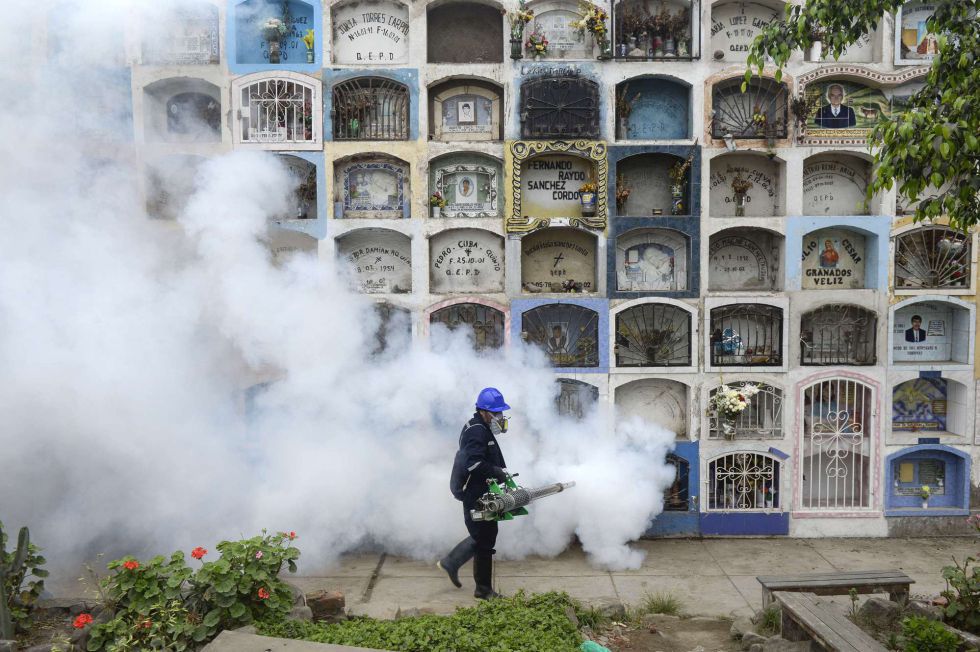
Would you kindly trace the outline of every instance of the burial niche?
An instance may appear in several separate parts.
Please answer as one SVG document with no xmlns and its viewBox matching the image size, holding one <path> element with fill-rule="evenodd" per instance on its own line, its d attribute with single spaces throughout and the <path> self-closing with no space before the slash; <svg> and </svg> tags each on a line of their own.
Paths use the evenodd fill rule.
<svg viewBox="0 0 980 652">
<path fill-rule="evenodd" d="M 761 30 L 774 21 L 779 21 L 783 15 L 782 3 L 778 3 L 778 8 L 757 2 L 722 2 L 711 6 L 711 58 L 716 61 L 731 62 L 742 62 L 746 60 L 752 43 Z"/>
<path fill-rule="evenodd" d="M 644 60 L 697 59 L 700 55 L 700 3 L 681 0 L 621 0 L 614 3 L 614 26 L 615 54 L 617 58 Z"/>
<path fill-rule="evenodd" d="M 500 120 L 502 91 L 499 86 L 479 80 L 453 80 L 430 88 L 430 137 L 436 140 L 448 142 L 455 141 L 469 141 L 498 140 L 502 138 L 501 124 Z"/>
<path fill-rule="evenodd" d="M 712 366 L 780 366 L 782 362 L 782 341 L 783 315 L 780 307 L 764 304 L 741 303 L 722 306 L 710 310 L 710 346 Z"/>
<path fill-rule="evenodd" d="M 808 215 L 831 215 L 835 216 L 868 215 L 869 211 L 866 198 L 866 192 L 871 173 L 870 163 L 858 157 L 832 154 L 809 157 L 804 164 L 802 181 L 803 191 L 803 214 Z"/>
<path fill-rule="evenodd" d="M 405 349 L 411 341 L 412 329 L 411 314 L 408 309 L 394 305 L 385 301 L 381 301 L 374 304 L 374 313 L 378 321 L 373 340 L 373 346 L 370 353 L 373 356 L 382 354 L 389 350 L 400 351 Z"/>
<path fill-rule="evenodd" d="M 407 293 L 411 291 L 411 244 L 409 236 L 390 230 L 369 228 L 356 230 L 337 238 L 337 248 L 338 257 L 346 266 L 353 282 L 359 291 L 365 293 Z"/>
<path fill-rule="evenodd" d="M 189 198 L 197 189 L 198 174 L 200 167 L 206 159 L 202 157 L 189 155 L 174 155 L 148 163 L 146 170 L 146 187 L 147 211 L 150 217 L 161 219 L 176 219 L 183 211 Z"/>
<path fill-rule="evenodd" d="M 968 364 L 970 359 L 970 334 L 972 326 L 972 316 L 966 308 L 952 302 L 934 301 L 921 301 L 905 305 L 895 310 L 892 331 L 892 354 L 894 363 L 937 363 Z"/>
<path fill-rule="evenodd" d="M 781 282 L 779 272 L 780 252 L 784 237 L 762 229 L 736 228 L 713 234 L 709 240 L 709 291 L 745 291 L 754 290 L 769 291 L 781 289 Z"/>
<path fill-rule="evenodd" d="M 615 406 L 617 410 L 617 418 L 621 420 L 636 416 L 674 433 L 677 439 L 688 439 L 688 386 L 676 381 L 664 379 L 643 379 L 627 383 L 615 389 Z"/>
<path fill-rule="evenodd" d="M 485 293 L 502 292 L 504 280 L 503 238 L 488 231 L 477 229 L 453 229 L 433 235 L 430 240 L 430 291 L 434 293 Z"/>
<path fill-rule="evenodd" d="M 597 312 L 586 307 L 573 304 L 562 303 L 544 305 L 525 311 L 522 316 L 522 328 L 521 337 L 526 341 L 543 349 L 554 367 L 583 368 L 599 366 L 599 317 Z"/>
<path fill-rule="evenodd" d="M 317 168 L 313 163 L 297 156 L 282 155 L 281 160 L 286 165 L 292 186 L 294 190 L 289 199 L 289 206 L 285 215 L 281 216 L 281 219 L 317 219 Z"/>
<path fill-rule="evenodd" d="M 930 226 L 913 229 L 897 236 L 895 240 L 895 290 L 944 289 L 967 289 L 971 287 L 972 271 L 970 238 L 959 231 L 940 226 Z"/>
<path fill-rule="evenodd" d="M 616 272 L 617 290 L 637 292 L 666 292 L 685 291 L 688 286 L 688 259 L 690 246 L 688 237 L 680 232 L 667 229 L 634 229 L 619 236 L 616 241 Z"/>
<path fill-rule="evenodd" d="M 779 388 L 763 383 L 735 382 L 728 385 L 737 389 L 749 384 L 758 390 L 746 407 L 731 424 L 734 428 L 734 432 L 726 432 L 720 421 L 717 410 L 710 407 L 707 414 L 709 422 L 709 439 L 729 438 L 734 439 L 781 439 L 783 434 L 782 417 L 783 391 Z M 722 389 L 718 387 L 711 390 L 709 396 L 709 406 L 716 395 Z"/>
<path fill-rule="evenodd" d="M 844 304 L 828 304 L 803 314 L 800 327 L 801 365 L 873 365 L 876 361 L 876 349 L 877 315 L 872 311 L 856 306 Z"/>
<path fill-rule="evenodd" d="M 742 93 L 741 86 L 744 79 L 740 76 L 717 82 L 712 89 L 711 136 L 718 139 L 731 137 L 736 139 L 759 138 L 772 139 L 785 138 L 787 134 L 788 100 L 786 85 L 767 78 L 754 77 L 747 85 L 746 92 Z"/>
<path fill-rule="evenodd" d="M 427 10 L 427 50 L 429 63 L 500 63 L 504 62 L 503 49 L 503 18 L 497 6 L 478 4 L 474 2 L 453 1 Z"/>
<path fill-rule="evenodd" d="M 671 179 L 668 171 L 675 163 L 684 162 L 681 158 L 669 154 L 659 153 L 645 153 L 624 158 L 617 163 L 617 191 L 623 188 L 630 190 L 625 201 L 617 201 L 617 216 L 644 217 L 666 215 L 671 215 L 672 209 Z M 688 183 L 684 182 L 683 206 L 688 206 L 687 195 Z"/>
<path fill-rule="evenodd" d="M 892 393 L 892 430 L 898 432 L 964 434 L 967 410 L 966 387 L 960 383 L 939 377 L 921 377 L 906 381 L 895 386 Z"/>
<path fill-rule="evenodd" d="M 464 328 L 472 345 L 475 350 L 494 349 L 501 348 L 505 342 L 505 317 L 504 313 L 493 307 L 477 303 L 456 303 L 433 311 L 430 316 L 430 325 L 440 324 L 450 331 L 454 331 L 459 328 Z"/>
<path fill-rule="evenodd" d="M 580 420 L 587 416 L 597 403 L 599 391 L 597 387 L 581 381 L 563 378 L 557 380 L 558 392 L 555 398 L 555 404 L 558 414 Z"/>
<path fill-rule="evenodd" d="M 781 215 L 785 213 L 781 200 L 781 164 L 777 161 L 766 157 L 747 154 L 728 154 L 712 158 L 710 165 L 710 215 L 720 217 L 768 217 Z"/>
<path fill-rule="evenodd" d="M 617 139 L 631 140 L 685 139 L 689 137 L 690 129 L 690 88 L 680 83 L 666 79 L 652 78 L 635 78 L 619 83 L 616 91 Z"/>
<path fill-rule="evenodd" d="M 688 366 L 692 365 L 691 312 L 670 304 L 646 303 L 623 310 L 616 314 L 614 354 L 617 367 L 655 367 Z"/>
<path fill-rule="evenodd" d="M 531 158 L 521 163 L 521 210 L 524 215 L 537 218 L 558 217 L 568 217 L 581 215 L 583 210 L 580 189 L 584 183 L 595 182 L 596 175 L 593 161 L 581 157 L 569 155 L 545 155 Z"/>
<path fill-rule="evenodd" d="M 542 58 L 547 59 L 593 59 L 593 38 L 583 30 L 577 29 L 573 24 L 582 19 L 578 3 L 567 0 L 543 0 L 529 5 L 534 12 L 533 22 L 525 30 L 525 40 L 533 27 L 549 41 L 547 51 Z"/>
<path fill-rule="evenodd" d="M 596 292 L 596 238 L 589 233 L 571 228 L 549 228 L 539 230 L 522 238 L 521 279 L 522 291 L 528 293 L 553 292 L 587 293 Z"/>
<path fill-rule="evenodd" d="M 598 83 L 585 78 L 564 76 L 566 77 L 544 77 L 527 80 L 521 84 L 520 116 L 522 137 L 527 139 L 560 138 L 591 139 L 599 137 L 599 100 Z"/>
<path fill-rule="evenodd" d="M 145 139 L 149 142 L 219 142 L 221 138 L 221 112 L 220 89 L 215 85 L 200 79 L 175 78 L 158 81 L 145 87 L 144 94 Z"/>
<path fill-rule="evenodd" d="M 233 6 L 236 36 L 235 60 L 239 64 L 304 64 L 317 62 L 316 47 L 309 51 L 303 38 L 309 30 L 318 31 L 319 26 L 315 24 L 313 4 L 302 0 L 279 0 L 272 2 L 265 0 L 248 0 Z M 319 43 L 319 36 L 315 34 L 313 44 Z"/>
<path fill-rule="evenodd" d="M 335 140 L 408 140 L 410 132 L 409 120 L 410 100 L 407 86 L 394 80 L 381 77 L 357 77 L 334 84 L 332 95 L 331 119 L 333 124 L 333 136 Z"/>
<path fill-rule="evenodd" d="M 319 142 L 320 130 L 318 123 L 320 116 L 319 100 L 317 91 L 320 85 L 319 80 L 304 76 L 264 77 L 259 75 L 240 79 L 233 82 L 232 95 L 237 111 L 238 125 L 233 125 L 236 141 L 244 143 L 271 144 L 284 146 L 311 145 Z"/>
<path fill-rule="evenodd" d="M 331 10 L 333 33 L 333 62 L 340 64 L 393 64 L 406 62 L 408 58 L 409 34 L 409 13 L 407 5 L 393 0 L 360 0 L 336 5 Z"/>
<path fill-rule="evenodd" d="M 218 7 L 204 2 L 180 2 L 169 7 L 156 9 L 147 7 L 150 13 L 144 17 L 143 27 L 142 64 L 166 66 L 218 64 L 220 59 Z"/>
<path fill-rule="evenodd" d="M 866 237 L 854 231 L 833 228 L 816 231 L 804 236 L 802 244 L 802 274 L 801 285 L 803 289 L 859 289 L 865 287 L 865 271 L 867 254 Z"/>
<path fill-rule="evenodd" d="M 448 218 L 468 218 L 499 217 L 501 213 L 501 194 L 502 168 L 499 161 L 490 157 L 473 154 L 452 154 L 433 160 L 430 164 L 430 186 L 446 200 L 447 204 L 441 208 L 440 216 Z"/>
<path fill-rule="evenodd" d="M 339 218 L 381 218 L 396 219 L 408 216 L 408 198 L 410 197 L 408 164 L 398 159 L 382 155 L 372 155 L 352 158 L 338 162 L 335 171 L 335 215 Z"/>
<path fill-rule="evenodd" d="M 896 23 L 896 64 L 928 64 L 938 52 L 938 35 L 928 32 L 927 23 L 932 16 L 936 8 L 936 4 L 928 2 L 907 2 L 901 7 Z"/>
<path fill-rule="evenodd" d="M 316 256 L 318 251 L 318 240 L 308 234 L 290 229 L 282 228 L 273 224 L 267 229 L 266 242 L 274 264 L 280 267 L 293 257 L 299 255 Z"/>
</svg>

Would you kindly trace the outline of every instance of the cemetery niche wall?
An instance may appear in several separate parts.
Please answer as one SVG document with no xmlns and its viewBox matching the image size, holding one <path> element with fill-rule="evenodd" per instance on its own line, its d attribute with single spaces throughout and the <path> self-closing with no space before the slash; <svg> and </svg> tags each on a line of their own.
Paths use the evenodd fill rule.
<svg viewBox="0 0 980 652">
<path fill-rule="evenodd" d="M 411 242 L 408 236 L 394 231 L 383 229 L 366 228 L 353 231 L 336 238 L 336 251 L 341 266 L 346 268 L 349 277 L 357 290 L 363 293 L 392 293 L 397 294 L 411 292 L 412 287 L 411 268 Z"/>
<path fill-rule="evenodd" d="M 835 216 L 866 215 L 870 213 L 866 198 L 866 192 L 871 173 L 871 163 L 861 158 L 842 154 L 819 154 L 805 159 L 802 180 L 803 214 L 808 215 L 831 215 Z"/>
<path fill-rule="evenodd" d="M 892 342 L 891 361 L 896 364 L 972 364 L 972 331 L 974 322 L 972 305 L 952 299 L 944 300 L 928 300 L 903 302 L 893 307 L 891 338 Z"/>
<path fill-rule="evenodd" d="M 676 164 L 683 163 L 684 159 L 673 154 L 657 152 L 630 155 L 619 159 L 616 164 L 616 196 L 624 189 L 629 192 L 625 201 L 617 201 L 617 217 L 638 217 L 665 216 L 675 214 L 675 193 L 670 174 L 670 168 Z M 690 199 L 691 173 L 689 169 L 685 176 L 685 182 L 680 188 L 681 197 L 677 197 L 682 211 L 676 214 L 692 215 Z"/>
<path fill-rule="evenodd" d="M 318 64 L 317 47 L 320 43 L 319 30 L 319 2 L 315 11 L 313 3 L 302 0 L 245 0 L 232 6 L 235 36 L 235 64 L 298 65 Z M 303 39 L 310 29 L 314 32 L 314 49 L 308 49 Z"/>
<path fill-rule="evenodd" d="M 713 234 L 709 239 L 709 260 L 708 283 L 710 291 L 774 291 L 782 288 L 782 280 L 780 272 L 780 264 L 783 239 L 781 235 L 763 229 L 743 228 L 734 228 Z"/>
<path fill-rule="evenodd" d="M 232 83 L 233 121 L 233 134 L 236 143 L 253 145 L 262 149 L 319 149 L 320 143 L 322 108 L 318 92 L 321 86 L 319 79 L 290 72 L 280 72 L 274 75 L 259 73 L 234 79 Z"/>
<path fill-rule="evenodd" d="M 519 116 L 522 138 L 529 139 L 557 138 L 580 139 L 590 139 L 599 138 L 599 88 L 598 83 L 580 75 L 576 68 L 535 68 L 546 74 L 527 78 L 523 81 L 520 88 Z"/>
<path fill-rule="evenodd" d="M 407 218 L 410 214 L 410 171 L 407 163 L 396 158 L 378 154 L 339 159 L 335 164 L 334 179 L 334 216 L 339 219 L 362 218 L 389 219 Z"/>
<path fill-rule="evenodd" d="M 279 159 L 286 165 L 294 191 L 290 197 L 287 212 L 280 218 L 285 220 L 296 219 L 317 219 L 318 212 L 317 168 L 315 164 L 298 156 L 282 154 Z"/>
<path fill-rule="evenodd" d="M 334 5 L 331 10 L 332 38 L 332 57 L 334 63 L 360 65 L 405 63 L 408 58 L 409 36 L 409 11 L 407 5 L 393 0 L 357 0 Z"/>
<path fill-rule="evenodd" d="M 477 79 L 455 79 L 429 88 L 430 106 L 430 138 L 441 141 L 474 141 L 502 140 L 501 109 L 502 89 L 497 85 Z"/>
<path fill-rule="evenodd" d="M 616 0 L 613 5 L 612 20 L 612 32 L 614 39 L 614 57 L 622 59 L 645 60 L 698 59 L 701 53 L 700 30 L 701 5 L 699 1 L 669 0 Z"/>
<path fill-rule="evenodd" d="M 828 304 L 802 314 L 800 326 L 801 365 L 873 365 L 876 361 L 876 343 L 877 317 L 874 312 L 857 306 L 845 304 Z"/>
<path fill-rule="evenodd" d="M 452 229 L 433 235 L 430 239 L 430 293 L 483 293 L 504 292 L 504 269 L 503 238 L 491 232 L 478 229 Z"/>
<path fill-rule="evenodd" d="M 927 23 L 936 9 L 936 4 L 927 2 L 907 2 L 898 11 L 895 22 L 895 63 L 920 65 L 929 64 L 938 52 L 938 35 L 928 32 Z"/>
<path fill-rule="evenodd" d="M 681 382 L 660 378 L 650 378 L 631 381 L 616 388 L 614 401 L 617 412 L 617 418 L 621 420 L 636 416 L 661 427 L 675 434 L 676 439 L 685 440 L 689 438 L 688 426 L 689 420 L 688 407 L 689 387 Z"/>
<path fill-rule="evenodd" d="M 804 236 L 802 246 L 802 289 L 860 289 L 865 287 L 865 273 L 867 254 L 866 237 L 858 232 L 842 229 L 832 228 L 815 231 Z"/>
<path fill-rule="evenodd" d="M 661 303 L 643 303 L 621 310 L 615 314 L 614 354 L 616 367 L 686 367 L 692 365 L 692 312 L 676 305 Z"/>
<path fill-rule="evenodd" d="M 429 166 L 429 183 L 434 192 L 439 192 L 448 204 L 440 209 L 440 217 L 451 218 L 470 218 L 499 217 L 503 214 L 501 208 L 502 186 L 502 166 L 500 161 L 491 157 L 474 153 L 452 153 L 433 159 Z"/>
<path fill-rule="evenodd" d="M 772 79 L 755 77 L 748 83 L 746 92 L 742 93 L 743 76 L 739 76 L 716 81 L 710 88 L 710 137 L 716 139 L 766 139 L 772 146 L 776 139 L 787 138 L 788 96 L 786 83 L 779 83 Z"/>
<path fill-rule="evenodd" d="M 218 7 L 205 2 L 184 1 L 163 9 L 156 10 L 144 18 L 142 38 L 142 64 L 147 65 L 171 66 L 216 64 L 220 62 L 219 21 Z"/>
<path fill-rule="evenodd" d="M 536 29 L 548 42 L 547 52 L 543 55 L 542 59 L 593 59 L 593 38 L 582 30 L 577 29 L 571 24 L 582 19 L 578 2 L 570 0 L 539 0 L 528 3 L 528 7 L 534 12 L 534 19 L 525 31 L 525 39 L 532 29 Z"/>
<path fill-rule="evenodd" d="M 959 516 L 967 516 L 970 512 L 970 479 L 971 461 L 969 453 L 952 447 L 935 444 L 925 444 L 906 448 L 887 456 L 885 463 L 886 503 L 886 516 L 902 516 L 910 513 L 924 515 Z M 929 486 L 931 496 L 924 505 L 920 496 L 921 486 Z"/>
<path fill-rule="evenodd" d="M 784 188 L 781 162 L 777 159 L 759 155 L 736 153 L 717 156 L 710 160 L 710 185 L 709 196 L 710 214 L 715 217 L 771 217 L 785 214 Z"/>
<path fill-rule="evenodd" d="M 521 233 L 547 226 L 558 217 L 569 224 L 604 231 L 607 221 L 607 208 L 606 193 L 601 191 L 607 187 L 607 170 L 606 147 L 604 143 L 592 141 L 512 141 L 506 152 L 505 169 L 509 170 L 510 184 L 513 190 L 505 228 L 509 233 Z M 594 183 L 599 191 L 592 193 L 592 203 L 585 202 L 581 190 L 584 183 Z"/>
<path fill-rule="evenodd" d="M 690 238 L 681 232 L 662 228 L 641 228 L 628 231 L 616 237 L 616 290 L 631 292 L 673 292 L 686 290 L 689 286 L 689 258 L 691 254 Z"/>
<path fill-rule="evenodd" d="M 410 117 L 411 101 L 407 85 L 386 77 L 375 76 L 371 77 L 353 77 L 333 84 L 330 116 L 334 140 L 408 140 L 411 133 Z"/>
<path fill-rule="evenodd" d="M 429 316 L 430 333 L 435 334 L 435 326 L 440 325 L 451 332 L 460 329 L 464 329 L 473 348 L 478 351 L 488 349 L 498 349 L 504 346 L 506 339 L 506 317 L 503 311 L 484 303 L 469 302 L 465 301 L 444 306 L 432 311 Z"/>
<path fill-rule="evenodd" d="M 168 78 L 145 86 L 143 91 L 144 137 L 147 142 L 221 142 L 221 91 L 217 86 L 201 79 L 189 78 Z"/>
<path fill-rule="evenodd" d="M 751 45 L 755 37 L 774 20 L 781 20 L 783 13 L 783 3 L 777 3 L 773 6 L 758 2 L 722 2 L 713 5 L 711 9 L 711 58 L 716 61 L 733 62 L 742 62 L 746 60 Z"/>
<path fill-rule="evenodd" d="M 521 317 L 521 336 L 524 341 L 539 347 L 546 353 L 553 367 L 564 368 L 583 368 L 600 367 L 599 338 L 599 313 L 587 307 L 569 303 L 553 303 L 543 305 L 524 311 Z"/>
<path fill-rule="evenodd" d="M 895 291 L 936 289 L 953 290 L 967 290 L 971 287 L 972 267 L 971 238 L 956 230 L 941 226 L 924 226 L 910 230 L 895 236 L 895 260 L 894 281 Z"/>
<path fill-rule="evenodd" d="M 427 62 L 432 63 L 502 63 L 504 59 L 503 17 L 498 6 L 457 0 L 428 9 L 427 15 Z"/>
<path fill-rule="evenodd" d="M 709 346 L 711 366 L 751 366 L 770 367 L 783 365 L 783 310 L 777 306 L 757 303 L 739 303 L 710 308 L 710 325 Z"/>
<path fill-rule="evenodd" d="M 691 133 L 690 86 L 670 79 L 650 77 L 635 77 L 617 84 L 616 89 L 617 140 L 664 140 L 689 138 Z"/>
<path fill-rule="evenodd" d="M 596 237 L 587 232 L 570 228 L 548 228 L 526 235 L 521 239 L 521 288 L 524 293 L 593 293 L 597 291 L 596 280 Z"/>
<path fill-rule="evenodd" d="M 581 420 L 590 413 L 598 401 L 599 389 L 591 384 L 572 379 L 561 378 L 556 380 L 557 393 L 555 397 L 555 407 L 559 415 Z"/>
</svg>

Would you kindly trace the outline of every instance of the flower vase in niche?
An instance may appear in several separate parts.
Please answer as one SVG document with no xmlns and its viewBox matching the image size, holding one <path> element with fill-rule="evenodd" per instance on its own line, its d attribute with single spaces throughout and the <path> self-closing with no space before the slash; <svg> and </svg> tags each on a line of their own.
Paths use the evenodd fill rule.
<svg viewBox="0 0 980 652">
<path fill-rule="evenodd" d="M 675 40 L 671 37 L 667 37 L 664 43 L 664 56 L 670 57 L 674 57 L 676 55 Z"/>
<path fill-rule="evenodd" d="M 439 191 L 437 191 L 430 196 L 430 200 L 431 218 L 437 218 L 441 217 L 441 210 L 447 205 L 447 201 Z"/>
<path fill-rule="evenodd" d="M 683 186 L 679 185 L 671 185 L 671 199 L 672 203 L 671 212 L 672 215 L 684 215 L 683 192 Z"/>
<path fill-rule="evenodd" d="M 720 422 L 723 435 L 726 440 L 734 440 L 736 433 L 736 416 L 726 414 L 721 417 Z"/>
<path fill-rule="evenodd" d="M 596 213 L 596 193 L 597 189 L 596 184 L 591 182 L 582 185 L 579 190 L 581 206 L 581 211 L 583 216 L 594 216 Z"/>
<path fill-rule="evenodd" d="M 662 37 L 658 35 L 653 36 L 652 53 L 652 57 L 660 57 L 664 56 L 664 42 Z"/>
<path fill-rule="evenodd" d="M 687 39 L 682 38 L 678 41 L 677 46 L 677 55 L 680 57 L 688 57 L 690 52 L 688 43 Z"/>
<path fill-rule="evenodd" d="M 511 49 L 510 58 L 515 60 L 519 60 L 523 57 L 522 42 L 522 38 L 511 38 L 510 41 Z"/>
<path fill-rule="evenodd" d="M 287 30 L 285 23 L 280 18 L 269 18 L 264 23 L 261 32 L 268 45 L 269 63 L 274 64 L 280 63 L 281 57 L 281 41 Z"/>
<path fill-rule="evenodd" d="M 920 489 L 919 495 L 921 499 L 921 505 L 922 509 L 928 509 L 928 501 L 930 497 L 931 493 L 931 488 L 927 485 L 922 485 Z"/>
<path fill-rule="evenodd" d="M 356 139 L 359 135 L 360 123 L 358 118 L 351 118 L 349 121 L 349 132 L 351 137 Z"/>
<path fill-rule="evenodd" d="M 307 49 L 307 63 L 314 63 L 314 54 L 315 36 L 314 31 L 310 28 L 302 38 L 303 41 Z"/>
<path fill-rule="evenodd" d="M 740 173 L 736 173 L 736 175 L 732 181 L 731 186 L 734 192 L 735 212 L 735 217 L 740 217 L 744 216 L 748 190 L 753 187 L 753 183 L 745 178 L 741 177 Z"/>
</svg>

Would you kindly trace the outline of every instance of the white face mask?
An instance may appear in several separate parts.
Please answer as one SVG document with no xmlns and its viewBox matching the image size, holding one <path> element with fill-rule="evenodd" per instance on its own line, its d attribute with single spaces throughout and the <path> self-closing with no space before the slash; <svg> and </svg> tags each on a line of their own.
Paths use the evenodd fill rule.
<svg viewBox="0 0 980 652">
<path fill-rule="evenodd" d="M 507 432 L 508 428 L 508 418 L 501 413 L 497 415 L 491 415 L 491 419 L 489 426 L 494 436 L 496 436 Z"/>
</svg>

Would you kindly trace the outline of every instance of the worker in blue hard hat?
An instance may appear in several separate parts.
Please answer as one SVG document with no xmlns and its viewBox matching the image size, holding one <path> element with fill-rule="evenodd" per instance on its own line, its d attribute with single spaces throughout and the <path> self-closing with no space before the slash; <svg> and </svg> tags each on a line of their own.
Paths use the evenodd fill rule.
<svg viewBox="0 0 980 652">
<path fill-rule="evenodd" d="M 474 559 L 473 574 L 476 585 L 474 596 L 480 600 L 498 597 L 492 586 L 492 560 L 498 529 L 497 521 L 473 521 L 470 512 L 476 505 L 477 500 L 487 491 L 487 482 L 491 478 L 503 483 L 506 479 L 506 465 L 496 437 L 507 431 L 508 424 L 503 412 L 510 409 L 499 390 L 489 387 L 481 391 L 476 402 L 476 412 L 462 429 L 451 475 L 450 488 L 454 497 L 463 502 L 464 522 L 470 535 L 457 544 L 451 552 L 437 562 L 457 588 L 462 586 L 458 576 L 459 568 L 470 559 Z"/>
</svg>

